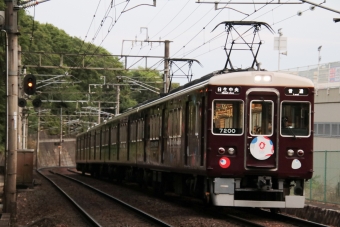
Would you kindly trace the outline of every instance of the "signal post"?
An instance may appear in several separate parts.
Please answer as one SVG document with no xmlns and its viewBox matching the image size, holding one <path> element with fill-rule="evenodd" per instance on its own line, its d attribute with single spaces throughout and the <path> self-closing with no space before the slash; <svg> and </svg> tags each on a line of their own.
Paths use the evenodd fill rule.
<svg viewBox="0 0 340 227">
<path fill-rule="evenodd" d="M 16 223 L 16 207 L 17 203 L 16 198 L 16 179 L 17 161 L 18 123 L 18 74 L 19 76 L 18 67 L 18 36 L 17 5 L 17 0 L 5 0 L 6 5 L 5 16 L 5 29 L 7 36 L 8 43 L 7 60 L 8 63 L 6 75 L 7 97 L 7 124 L 6 145 L 6 164 L 7 166 L 6 171 L 5 186 L 4 211 L 7 213 L 11 213 L 11 223 Z"/>
</svg>

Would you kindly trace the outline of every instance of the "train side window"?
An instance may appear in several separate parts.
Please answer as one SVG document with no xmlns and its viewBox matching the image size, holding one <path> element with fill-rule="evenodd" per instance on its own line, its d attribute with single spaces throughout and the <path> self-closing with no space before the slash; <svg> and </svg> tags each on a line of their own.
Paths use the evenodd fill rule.
<svg viewBox="0 0 340 227">
<path fill-rule="evenodd" d="M 264 135 L 271 136 L 273 133 L 273 124 L 272 126 L 273 120 L 273 101 L 267 100 L 252 100 L 250 104 L 251 111 L 250 118 L 251 116 L 250 123 L 250 134 L 253 135 Z"/>
<path fill-rule="evenodd" d="M 168 132 L 169 138 L 172 138 L 181 137 L 182 119 L 182 113 L 181 108 L 177 108 L 179 109 L 174 109 L 170 111 L 169 110 L 168 127 Z"/>
<path fill-rule="evenodd" d="M 160 115 L 158 115 L 158 130 L 156 131 L 158 131 L 157 135 L 158 139 L 160 139 L 162 135 L 162 116 Z"/>
<path fill-rule="evenodd" d="M 127 127 L 125 123 L 123 123 L 120 125 L 119 132 L 119 139 L 121 143 L 126 143 L 126 135 Z"/>
<path fill-rule="evenodd" d="M 169 111 L 168 124 L 168 132 L 169 138 L 172 138 L 173 136 L 172 126 L 173 120 L 173 114 L 174 116 L 173 112 L 174 113 L 171 109 L 171 111 Z"/>
<path fill-rule="evenodd" d="M 181 137 L 182 121 L 182 112 L 181 108 L 178 108 L 176 112 L 177 112 L 176 117 L 177 115 L 176 124 L 176 128 L 177 134 L 176 132 L 177 137 Z"/>
<path fill-rule="evenodd" d="M 284 136 L 294 136 L 292 137 L 301 136 L 308 136 L 310 135 L 311 123 L 310 115 L 311 111 L 311 106 L 309 102 L 294 102 L 285 101 L 281 103 L 281 135 Z"/>
<path fill-rule="evenodd" d="M 156 133 L 157 135 L 157 120 L 156 115 L 152 115 L 150 119 L 150 130 L 151 128 L 150 137 L 152 140 L 155 140 L 157 136 Z"/>
<path fill-rule="evenodd" d="M 144 127 L 144 123 L 143 119 L 139 119 L 138 121 L 137 132 L 138 130 L 137 141 L 142 141 L 144 137 L 143 138 Z"/>
<path fill-rule="evenodd" d="M 117 140 L 117 126 L 113 126 L 111 129 L 111 144 L 114 145 L 116 144 Z"/>
<path fill-rule="evenodd" d="M 96 146 L 100 146 L 100 141 L 101 143 L 100 139 L 101 141 L 101 132 L 103 131 L 99 130 L 96 132 Z"/>
<path fill-rule="evenodd" d="M 92 141 L 90 142 L 92 142 L 90 146 L 91 146 L 92 149 L 95 145 L 95 132 L 93 132 L 91 133 L 92 139 Z"/>
<path fill-rule="evenodd" d="M 132 121 L 130 124 L 130 141 L 132 142 L 136 142 L 136 121 Z"/>
<path fill-rule="evenodd" d="M 244 104 L 242 100 L 214 100 L 213 105 L 213 134 L 234 135 L 238 135 L 243 134 L 244 120 L 243 122 L 244 116 Z"/>
</svg>

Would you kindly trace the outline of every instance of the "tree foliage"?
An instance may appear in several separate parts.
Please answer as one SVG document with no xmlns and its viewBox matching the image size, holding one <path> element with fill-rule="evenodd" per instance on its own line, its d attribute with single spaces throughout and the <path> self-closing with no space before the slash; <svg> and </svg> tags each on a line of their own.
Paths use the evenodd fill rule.
<svg viewBox="0 0 340 227">
<path fill-rule="evenodd" d="M 137 71 L 89 70 L 81 68 L 84 64 L 99 67 L 123 68 L 123 63 L 118 58 L 114 57 L 105 49 L 86 42 L 76 37 L 71 37 L 64 31 L 48 23 L 42 24 L 36 21 L 23 10 L 20 10 L 18 16 L 19 32 L 20 30 L 19 43 L 21 50 L 21 69 L 26 68 L 26 73 L 35 74 L 38 82 L 38 94 L 28 97 L 23 93 L 18 96 L 27 99 L 29 111 L 29 132 L 37 132 L 37 109 L 32 107 L 32 100 L 36 98 L 43 100 L 41 108 L 41 127 L 48 130 L 52 134 L 58 134 L 60 125 L 60 107 L 63 111 L 63 115 L 68 115 L 67 120 L 79 120 L 82 131 L 98 120 L 95 111 L 88 115 L 89 110 L 100 106 L 105 113 L 99 115 L 104 118 L 106 113 L 115 114 L 115 104 L 117 93 L 118 76 L 122 76 L 148 84 L 161 91 L 162 86 L 162 77 L 158 71 L 141 69 Z M 145 89 L 130 80 L 120 85 L 120 113 L 141 102 L 158 96 L 158 94 Z M 0 82 L 0 111 L 3 116 L 0 120 L 0 142 L 0 146 L 4 146 L 6 129 L 6 82 L 5 77 L 6 73 L 6 59 L 5 36 L 1 32 L 0 43 L 0 69 L 3 76 Z M 62 61 L 63 67 L 50 68 L 36 67 L 27 67 L 31 65 L 39 65 L 60 66 L 61 62 L 60 53 L 67 53 L 73 55 L 64 55 Z M 5 2 L 0 0 L 0 9 L 5 10 Z M 77 66 L 77 69 L 67 69 L 66 66 Z M 19 80 L 19 85 L 23 78 L 22 71 Z"/>
</svg>

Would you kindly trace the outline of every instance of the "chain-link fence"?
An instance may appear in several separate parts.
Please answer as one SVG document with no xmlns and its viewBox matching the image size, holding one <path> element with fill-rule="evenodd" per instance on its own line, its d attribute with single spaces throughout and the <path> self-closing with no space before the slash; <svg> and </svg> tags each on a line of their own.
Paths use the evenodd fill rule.
<svg viewBox="0 0 340 227">
<path fill-rule="evenodd" d="M 293 68 L 281 70 L 282 71 L 293 74 L 308 78 L 313 81 L 317 89 L 329 88 L 330 87 L 339 87 L 340 85 L 340 62 L 333 62 L 329 63 L 324 63 L 317 65 L 313 65 Z"/>
<path fill-rule="evenodd" d="M 322 202 L 329 203 L 340 204 L 340 151 L 314 151 L 314 171 L 312 179 L 305 183 L 305 195 L 307 200 L 321 201 Z"/>
</svg>

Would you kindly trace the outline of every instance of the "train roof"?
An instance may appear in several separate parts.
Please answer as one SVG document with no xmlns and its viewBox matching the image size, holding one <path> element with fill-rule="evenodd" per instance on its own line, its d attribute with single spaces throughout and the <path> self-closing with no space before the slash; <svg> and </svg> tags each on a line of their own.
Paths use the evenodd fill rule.
<svg viewBox="0 0 340 227">
<path fill-rule="evenodd" d="M 213 85 L 219 85 L 223 84 L 234 85 L 244 85 L 255 86 L 253 85 L 272 87 L 282 86 L 293 87 L 314 87 L 314 83 L 310 79 L 303 77 L 291 74 L 281 72 L 263 71 L 249 71 L 245 72 L 238 72 L 223 74 L 210 78 L 208 84 Z M 268 75 L 270 79 L 269 81 L 256 81 L 255 78 L 257 76 L 263 77 Z"/>
<path fill-rule="evenodd" d="M 155 98 L 144 102 L 137 105 L 129 109 L 121 114 L 117 115 L 110 120 L 106 122 L 99 125 L 92 127 L 96 128 L 103 124 L 106 124 L 114 120 L 123 118 L 127 116 L 132 113 L 135 113 L 152 105 L 160 103 L 164 101 L 169 100 L 178 95 L 202 88 L 207 85 L 239 85 L 252 86 L 256 84 L 260 86 L 271 87 L 277 86 L 298 87 L 314 87 L 313 83 L 310 79 L 295 75 L 281 72 L 263 71 L 247 71 L 249 70 L 228 72 L 221 70 L 219 70 L 206 75 L 202 77 L 192 81 L 173 90 L 164 96 Z M 254 80 L 255 76 L 270 76 L 271 81 L 265 82 L 255 82 Z"/>
</svg>

